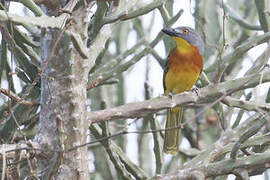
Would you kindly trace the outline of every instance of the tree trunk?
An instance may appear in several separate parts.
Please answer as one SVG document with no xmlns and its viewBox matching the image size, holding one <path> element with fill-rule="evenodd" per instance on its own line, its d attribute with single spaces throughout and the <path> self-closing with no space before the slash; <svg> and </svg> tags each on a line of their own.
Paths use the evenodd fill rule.
<svg viewBox="0 0 270 180">
<path fill-rule="evenodd" d="M 53 30 L 47 31 L 45 35 L 42 39 L 42 61 L 43 65 L 48 63 L 44 74 L 41 78 L 41 100 L 40 121 L 37 136 L 36 134 L 35 140 L 40 143 L 42 147 L 57 150 L 67 150 L 77 145 L 86 144 L 87 131 L 88 127 L 87 125 L 86 92 L 89 64 L 79 53 L 74 46 L 71 40 L 70 32 L 74 32 L 75 29 L 81 36 L 84 44 L 86 45 L 86 36 L 85 31 L 87 27 L 84 23 L 84 17 L 87 17 L 85 13 L 81 13 L 81 15 L 76 16 L 74 26 L 70 28 L 63 33 L 58 30 Z M 43 179 L 50 179 L 54 178 L 59 179 L 89 179 L 88 160 L 88 156 L 87 147 L 85 146 L 66 153 L 59 152 L 47 153 L 49 161 L 43 161 L 40 165 L 49 170 L 44 173 Z"/>
</svg>

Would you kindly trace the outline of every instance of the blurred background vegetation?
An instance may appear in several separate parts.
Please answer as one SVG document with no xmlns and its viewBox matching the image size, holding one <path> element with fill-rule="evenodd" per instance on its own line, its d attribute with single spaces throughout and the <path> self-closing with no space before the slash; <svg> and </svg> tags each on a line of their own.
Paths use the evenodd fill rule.
<svg viewBox="0 0 270 180">
<path fill-rule="evenodd" d="M 111 30 L 111 36 L 103 44 L 104 48 L 100 52 L 89 72 L 88 84 L 93 84 L 99 77 L 103 77 L 98 86 L 90 89 L 87 94 L 89 111 L 95 111 L 127 104 L 127 103 L 147 100 L 163 95 L 162 78 L 162 68 L 165 63 L 167 55 L 174 46 L 174 42 L 159 31 L 166 26 L 175 27 L 185 25 L 195 28 L 205 40 L 204 67 L 203 72 L 196 86 L 200 89 L 212 83 L 214 87 L 223 82 L 256 74 L 262 79 L 264 73 L 269 76 L 269 52 L 270 23 L 269 19 L 270 0 L 181 0 L 134 0 L 130 1 L 120 0 L 117 6 L 131 16 L 123 16 L 117 19 L 109 15 L 113 4 L 106 1 L 97 1 L 93 7 L 90 21 L 88 46 L 90 47 L 103 25 L 101 22 L 112 23 Z M 269 121 L 270 83 L 262 81 L 256 86 L 247 87 L 227 96 L 227 94 L 209 104 L 193 104 L 185 108 L 184 117 L 184 127 L 181 134 L 181 144 L 179 153 L 175 156 L 166 155 L 162 152 L 163 136 L 163 131 L 151 132 L 164 128 L 166 112 L 162 111 L 139 118 L 108 122 L 96 123 L 90 126 L 87 137 L 89 142 L 115 134 L 120 133 L 120 135 L 98 143 L 91 144 L 88 148 L 91 179 L 144 179 L 162 174 L 161 176 L 181 168 L 193 168 L 220 162 L 224 171 L 215 175 L 206 175 L 206 170 L 201 170 L 205 176 L 215 179 L 227 179 L 231 173 L 238 179 L 248 179 L 252 176 L 259 175 L 255 179 L 269 179 L 267 171 L 268 166 L 257 162 L 257 154 L 261 154 L 260 158 L 269 161 Z M 40 49 L 40 37 L 43 33 L 42 29 L 32 26 L 20 26 L 10 21 L 5 21 L 0 19 L 1 37 L 0 82 L 1 86 L 0 103 L 0 136 L 1 144 L 13 144 L 26 141 L 35 137 L 39 121 L 40 81 L 29 92 L 25 92 L 34 81 L 40 69 L 41 60 Z M 39 16 L 30 5 L 31 13 L 27 7 L 26 3 L 1 0 L 1 10 L 17 13 L 21 16 Z M 250 162 L 250 166 L 238 166 L 234 169 L 227 170 L 233 166 L 225 160 L 234 159 L 236 164 L 239 157 L 244 163 Z M 22 5 L 22 11 L 18 13 L 18 4 Z M 22 103 L 18 98 L 23 96 L 26 102 Z M 21 166 L 27 166 L 26 162 L 22 161 Z M 13 159 L 6 163 L 12 165 Z M 192 172 L 190 177 L 196 177 Z M 241 159 L 247 157 L 251 159 Z"/>
</svg>

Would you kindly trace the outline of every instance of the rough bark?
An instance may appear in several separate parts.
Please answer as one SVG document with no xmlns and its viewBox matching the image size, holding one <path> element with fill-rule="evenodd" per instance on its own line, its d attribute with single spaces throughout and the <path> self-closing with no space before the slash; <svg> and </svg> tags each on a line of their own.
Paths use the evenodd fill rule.
<svg viewBox="0 0 270 180">
<path fill-rule="evenodd" d="M 35 140 L 40 143 L 43 147 L 47 147 L 51 149 L 60 149 L 64 150 L 80 144 L 86 143 L 86 134 L 88 128 L 86 119 L 87 115 L 86 102 L 86 88 L 89 68 L 88 59 L 82 57 L 74 46 L 71 39 L 70 33 L 75 31 L 80 34 L 83 43 L 86 45 L 87 38 L 86 33 L 87 25 L 85 19 L 87 12 L 81 12 L 76 16 L 74 15 L 75 24 L 62 34 L 60 30 L 53 30 L 47 31 L 45 36 L 42 39 L 42 56 L 43 64 L 48 63 L 47 67 L 44 74 L 41 78 L 41 104 L 39 128 Z M 88 164 L 88 156 L 87 147 L 82 147 L 67 153 L 48 153 L 50 161 L 48 162 L 43 161 L 42 164 L 43 168 L 48 168 L 44 176 L 44 180 L 53 177 L 57 179 L 89 179 Z M 55 47 L 56 39 L 60 38 L 59 42 Z M 53 55 L 51 56 L 52 51 L 53 51 Z"/>
</svg>

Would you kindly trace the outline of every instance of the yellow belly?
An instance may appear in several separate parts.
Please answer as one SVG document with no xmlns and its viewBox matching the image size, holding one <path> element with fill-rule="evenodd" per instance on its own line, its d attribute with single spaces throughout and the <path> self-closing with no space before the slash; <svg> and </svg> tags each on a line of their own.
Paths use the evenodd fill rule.
<svg viewBox="0 0 270 180">
<path fill-rule="evenodd" d="M 197 66 L 195 64 L 189 63 L 184 63 L 179 66 L 175 66 L 170 68 L 165 77 L 166 92 L 164 93 L 167 95 L 171 92 L 176 93 L 174 94 L 179 93 L 190 90 L 197 81 L 199 77 L 201 69 Z"/>
</svg>

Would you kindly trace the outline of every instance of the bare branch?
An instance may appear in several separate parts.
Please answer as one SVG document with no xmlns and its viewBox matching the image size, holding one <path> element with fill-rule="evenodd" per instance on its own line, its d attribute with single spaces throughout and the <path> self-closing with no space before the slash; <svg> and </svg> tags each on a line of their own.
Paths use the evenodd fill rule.
<svg viewBox="0 0 270 180">
<path fill-rule="evenodd" d="M 109 137 L 104 130 L 104 128 L 101 133 L 101 129 L 97 126 L 94 125 L 90 127 L 90 129 L 95 136 L 96 137 L 99 139 L 105 139 L 99 142 L 105 147 L 105 148 L 111 160 L 114 164 L 117 169 L 124 179 L 129 179 L 133 176 L 137 179 L 143 179 L 147 178 L 147 176 L 143 170 L 139 167 L 130 161 L 128 157 L 123 152 L 115 143 L 108 138 Z M 106 128 L 108 127 L 103 127 Z"/>
<path fill-rule="evenodd" d="M 63 23 L 64 18 L 62 17 L 64 16 L 56 17 L 51 17 L 45 16 L 39 17 L 21 16 L 9 13 L 7 14 L 4 10 L 0 10 L 0 21 L 5 22 L 11 21 L 12 22 L 16 24 L 23 25 L 28 26 L 26 25 L 31 25 L 44 28 L 48 28 L 48 27 L 52 28 L 56 28 L 60 29 Z"/>
<path fill-rule="evenodd" d="M 239 139 L 234 145 L 232 149 L 230 157 L 233 159 L 236 159 L 237 153 L 237 152 L 240 148 L 241 144 L 247 140 L 249 138 L 257 133 L 266 123 L 266 119 L 259 117 L 258 123 L 254 124 L 251 128 L 247 129 Z"/>
<path fill-rule="evenodd" d="M 40 149 L 40 147 L 38 143 L 32 142 L 31 143 L 30 147 L 28 143 L 24 144 L 6 144 L 0 145 L 0 149 L 1 155 L 4 151 L 5 153 L 6 159 L 10 159 L 14 157 L 15 157 L 15 155 L 16 151 L 20 151 L 20 155 L 22 159 L 27 159 L 27 154 L 28 154 L 27 150 L 31 150 L 31 151 L 36 149 Z M 35 151 L 36 155 L 38 155 L 42 152 L 40 151 Z M 0 160 L 3 160 L 3 156 L 0 156 Z"/>
<path fill-rule="evenodd" d="M 19 104 L 23 104 L 27 106 L 35 106 L 39 105 L 39 103 L 25 100 L 20 97 L 14 93 L 10 90 L 4 89 L 5 88 L 0 88 L 1 93 L 5 94 L 7 96 L 13 100 L 19 103 Z"/>
<path fill-rule="evenodd" d="M 163 175 L 159 176 L 158 179 L 166 179 L 171 178 L 169 179 L 176 178 L 182 180 L 187 179 L 191 177 L 195 178 L 193 177 L 197 174 L 194 172 L 199 172 L 203 173 L 206 178 L 213 177 L 220 175 L 230 174 L 234 174 L 237 169 L 245 169 L 249 172 L 252 172 L 253 169 L 257 169 L 259 167 L 263 169 L 269 168 L 268 167 L 269 162 L 270 164 L 270 152 L 266 152 L 264 153 L 258 154 L 240 158 L 237 161 L 233 160 L 225 160 L 213 163 L 200 165 L 201 166 L 195 166 L 191 168 L 181 169 L 180 169 L 176 172 Z"/>
<path fill-rule="evenodd" d="M 247 29 L 254 30 L 262 30 L 262 28 L 260 26 L 251 24 L 238 15 L 227 3 L 223 3 L 224 9 L 229 16 L 231 18 L 241 26 Z M 218 6 L 222 6 L 222 4 L 221 0 L 217 0 L 216 3 L 220 5 Z"/>
<path fill-rule="evenodd" d="M 114 120 L 124 118 L 134 118 L 141 117 L 147 114 L 156 112 L 163 109 L 174 107 L 178 105 L 185 105 L 193 103 L 210 103 L 224 95 L 224 94 L 229 95 L 240 90 L 252 87 L 254 87 L 260 83 L 260 78 L 261 74 L 257 74 L 248 76 L 228 81 L 214 85 L 210 85 L 204 88 L 200 89 L 199 96 L 191 92 L 186 92 L 173 96 L 173 98 L 161 97 L 137 103 L 132 103 L 117 107 L 98 111 L 89 112 L 88 116 L 89 124 L 109 120 Z M 270 72 L 265 72 L 263 76 L 263 82 L 270 82 Z"/>
<path fill-rule="evenodd" d="M 266 111 L 270 111 L 270 104 L 265 103 L 261 103 L 259 104 L 253 101 L 247 101 L 238 99 L 231 97 L 227 97 L 225 98 L 220 102 L 222 102 L 227 105 L 231 107 L 236 107 L 249 111 L 257 111 L 257 109 L 261 109 Z"/>
<path fill-rule="evenodd" d="M 112 23 L 117 21 L 120 20 L 122 21 L 131 19 L 148 13 L 154 10 L 154 9 L 159 7 L 162 6 L 165 1 L 163 0 L 156 0 L 158 1 L 154 1 L 148 4 L 143 6 L 144 7 L 139 8 L 136 10 L 128 12 L 125 12 L 125 11 L 115 16 L 105 17 L 104 16 L 103 23 L 102 22 L 103 26 L 105 24 Z"/>
<path fill-rule="evenodd" d="M 266 7 L 264 6 L 266 6 L 265 1 L 255 0 L 255 3 L 259 18 L 259 20 L 261 27 L 262 28 L 264 32 L 268 32 L 269 30 L 268 24 L 265 12 Z"/>
<path fill-rule="evenodd" d="M 234 62 L 245 53 L 249 50 L 258 45 L 264 43 L 268 41 L 270 37 L 270 32 L 268 32 L 261 35 L 258 35 L 250 38 L 246 41 L 240 45 L 232 52 L 227 55 L 223 58 L 223 62 L 222 66 L 224 72 L 228 66 Z M 216 70 L 217 62 L 219 61 L 215 61 L 215 62 L 205 69 L 205 72 L 211 72 Z"/>
<path fill-rule="evenodd" d="M 40 16 L 45 15 L 39 6 L 38 7 L 36 3 L 31 0 L 21 0 L 20 2 L 31 10 L 36 16 Z"/>
</svg>

